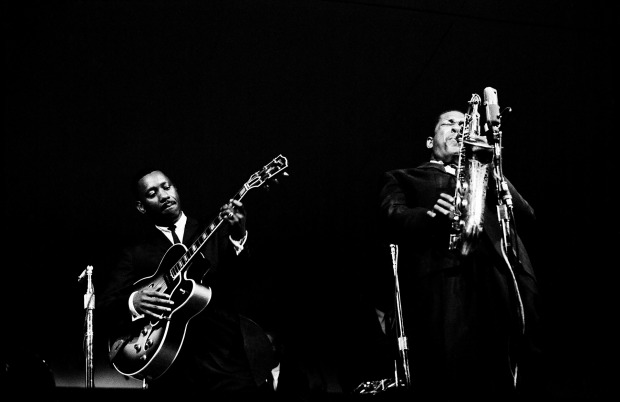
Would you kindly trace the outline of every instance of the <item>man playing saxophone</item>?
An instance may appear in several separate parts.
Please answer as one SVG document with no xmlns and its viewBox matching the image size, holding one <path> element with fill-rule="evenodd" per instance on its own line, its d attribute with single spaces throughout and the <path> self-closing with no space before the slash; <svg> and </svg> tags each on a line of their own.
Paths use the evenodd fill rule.
<svg viewBox="0 0 620 402">
<path fill-rule="evenodd" d="M 471 202 L 458 206 L 455 201 L 458 170 L 467 168 L 468 161 L 463 161 L 463 136 L 475 121 L 469 113 L 451 110 L 441 114 L 436 123 L 433 136 L 426 137 L 426 147 L 430 152 L 430 159 L 417 167 L 392 170 L 383 174 L 380 189 L 380 220 L 385 242 L 399 245 L 399 268 L 402 310 L 408 343 L 412 391 L 420 397 L 447 400 L 466 397 L 503 401 L 527 395 L 539 385 L 537 371 L 541 351 L 537 342 L 539 329 L 538 287 L 530 259 L 520 237 L 516 236 L 517 258 L 508 262 L 502 252 L 502 231 L 497 214 L 498 199 L 489 172 L 488 187 L 476 193 L 486 198 L 481 201 L 485 204 L 480 220 L 481 232 L 471 234 L 471 246 L 466 254 L 450 246 L 456 211 L 465 212 Z M 508 181 L 515 216 L 521 224 L 533 224 L 534 210 Z M 486 140 L 482 136 L 482 150 Z"/>
</svg>

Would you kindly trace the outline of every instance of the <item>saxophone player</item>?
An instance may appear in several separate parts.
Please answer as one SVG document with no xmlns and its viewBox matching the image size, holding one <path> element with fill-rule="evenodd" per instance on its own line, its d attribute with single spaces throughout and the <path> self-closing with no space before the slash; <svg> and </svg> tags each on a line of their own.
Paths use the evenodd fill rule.
<svg viewBox="0 0 620 402">
<path fill-rule="evenodd" d="M 425 140 L 431 158 L 416 167 L 386 171 L 380 178 L 379 206 L 382 235 L 387 242 L 398 244 L 400 248 L 400 281 L 403 315 L 409 343 L 409 358 L 412 381 L 412 392 L 421 397 L 445 400 L 467 397 L 494 400 L 509 400 L 541 390 L 540 374 L 541 348 L 538 342 L 540 322 L 538 286 L 530 260 L 522 240 L 517 236 L 519 262 L 513 267 L 507 267 L 500 250 L 501 230 L 496 213 L 497 197 L 491 184 L 488 188 L 482 232 L 472 251 L 465 256 L 448 247 L 455 209 L 454 202 L 461 138 L 468 115 L 455 109 L 439 114 L 433 134 Z M 520 223 L 534 223 L 534 210 L 509 182 L 508 185 L 514 204 L 514 214 Z"/>
</svg>

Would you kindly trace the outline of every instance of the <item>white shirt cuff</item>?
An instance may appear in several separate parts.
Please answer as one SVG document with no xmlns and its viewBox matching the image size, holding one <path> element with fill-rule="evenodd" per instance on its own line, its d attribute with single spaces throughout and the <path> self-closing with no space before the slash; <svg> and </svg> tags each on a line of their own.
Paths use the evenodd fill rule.
<svg viewBox="0 0 620 402">
<path fill-rule="evenodd" d="M 135 321 L 145 316 L 140 314 L 134 309 L 133 299 L 137 291 L 135 291 L 130 295 L 129 300 L 129 309 L 131 313 L 132 317 L 132 321 Z"/>
</svg>

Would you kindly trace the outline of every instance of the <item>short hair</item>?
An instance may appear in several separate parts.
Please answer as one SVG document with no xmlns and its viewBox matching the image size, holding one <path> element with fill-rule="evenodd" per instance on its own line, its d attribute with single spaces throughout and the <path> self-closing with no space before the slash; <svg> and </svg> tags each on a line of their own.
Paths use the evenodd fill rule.
<svg viewBox="0 0 620 402">
<path fill-rule="evenodd" d="M 131 176 L 131 180 L 129 184 L 130 186 L 130 192 L 136 201 L 141 199 L 141 194 L 139 193 L 138 186 L 139 181 L 145 176 L 153 172 L 158 171 L 164 172 L 158 167 L 154 166 L 145 166 L 140 168 Z"/>
</svg>

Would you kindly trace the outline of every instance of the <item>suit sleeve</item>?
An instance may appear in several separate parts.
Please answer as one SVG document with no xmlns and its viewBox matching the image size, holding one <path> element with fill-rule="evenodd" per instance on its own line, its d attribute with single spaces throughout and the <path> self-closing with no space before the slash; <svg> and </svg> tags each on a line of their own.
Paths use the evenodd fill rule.
<svg viewBox="0 0 620 402">
<path fill-rule="evenodd" d="M 400 243 L 413 241 L 424 244 L 446 235 L 450 227 L 450 222 L 442 217 L 432 218 L 428 215 L 428 211 L 432 209 L 442 189 L 429 186 L 422 179 L 411 176 L 399 171 L 383 173 L 382 186 L 380 192 L 380 211 L 384 229 L 389 241 Z"/>
<path fill-rule="evenodd" d="M 138 279 L 135 274 L 133 253 L 128 249 L 123 251 L 119 260 L 113 271 L 108 275 L 109 279 L 105 285 L 97 301 L 97 316 L 100 322 L 99 326 L 107 336 L 116 336 L 118 333 L 126 331 L 131 323 L 131 313 L 129 309 L 129 298 L 131 294 L 135 289 L 134 284 Z"/>
</svg>

